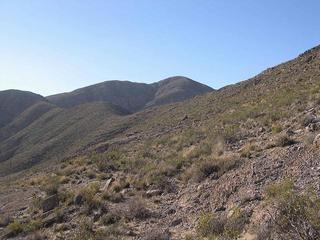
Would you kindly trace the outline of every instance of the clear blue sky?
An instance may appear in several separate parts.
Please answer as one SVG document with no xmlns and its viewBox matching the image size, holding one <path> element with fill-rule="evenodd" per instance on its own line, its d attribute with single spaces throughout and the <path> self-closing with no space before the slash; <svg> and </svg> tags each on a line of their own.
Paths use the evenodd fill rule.
<svg viewBox="0 0 320 240">
<path fill-rule="evenodd" d="M 216 88 L 243 80 L 253 76 L 266 68 L 293 58 L 302 52 L 320 43 L 320 0 L 270 0 L 266 1 L 248 0 L 105 0 L 0 0 L 0 90 L 12 88 L 32 91 L 45 95 L 66 91 L 107 80 L 116 79 L 150 83 L 174 75 L 183 75 Z"/>
</svg>

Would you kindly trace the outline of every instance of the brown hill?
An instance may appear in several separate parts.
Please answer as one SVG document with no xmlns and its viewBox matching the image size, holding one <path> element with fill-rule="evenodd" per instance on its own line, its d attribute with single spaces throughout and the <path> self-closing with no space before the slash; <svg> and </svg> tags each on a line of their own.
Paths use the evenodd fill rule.
<svg viewBox="0 0 320 240">
<path fill-rule="evenodd" d="M 41 101 L 45 101 L 45 100 L 42 96 L 29 92 L 17 90 L 6 90 L 4 91 L 0 91 L 0 128 L 11 122 L 13 119 L 29 107 L 37 102 Z"/>
<path fill-rule="evenodd" d="M 76 90 L 72 92 L 48 96 L 47 99 L 58 106 L 63 107 L 70 107 L 90 102 L 99 101 L 106 101 L 119 106 L 130 112 L 135 112 L 148 106 L 152 106 L 180 101 L 190 98 L 196 95 L 202 94 L 214 90 L 209 87 L 194 81 L 188 78 L 178 76 L 180 77 L 172 77 L 153 84 L 136 83 L 127 81 L 108 81 Z"/>
</svg>

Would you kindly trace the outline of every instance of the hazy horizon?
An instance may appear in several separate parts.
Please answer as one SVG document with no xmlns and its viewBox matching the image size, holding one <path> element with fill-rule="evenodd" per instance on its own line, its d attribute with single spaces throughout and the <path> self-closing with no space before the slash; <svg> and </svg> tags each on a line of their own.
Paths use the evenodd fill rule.
<svg viewBox="0 0 320 240">
<path fill-rule="evenodd" d="M 314 0 L 304 1 L 269 1 L 264 3 L 248 0 L 239 2 L 229 1 L 211 1 L 205 0 L 197 1 L 167 0 L 150 2 L 145 0 L 107 1 L 98 0 L 89 2 L 84 0 L 56 1 L 49 1 L 32 0 L 27 2 L 20 0 L 0 1 L 0 25 L 1 29 L 0 46 L 1 57 L 0 64 L 0 90 L 15 89 L 30 91 L 46 96 L 69 91 L 109 80 L 125 80 L 136 82 L 152 83 L 176 75 L 185 76 L 216 89 L 247 79 L 270 67 L 292 59 L 301 53 L 319 44 L 319 30 L 315 27 L 320 20 L 317 10 L 320 3 Z"/>
</svg>

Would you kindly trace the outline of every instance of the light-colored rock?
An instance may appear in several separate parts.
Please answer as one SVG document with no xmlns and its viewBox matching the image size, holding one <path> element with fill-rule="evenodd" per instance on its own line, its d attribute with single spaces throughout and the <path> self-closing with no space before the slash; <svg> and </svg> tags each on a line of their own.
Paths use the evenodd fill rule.
<svg viewBox="0 0 320 240">
<path fill-rule="evenodd" d="M 101 191 L 103 192 L 108 190 L 111 185 L 111 184 L 114 180 L 114 178 L 109 178 L 104 185 L 102 189 L 101 187 Z"/>
<path fill-rule="evenodd" d="M 314 139 L 313 143 L 316 147 L 320 147 L 320 134 L 318 134 Z"/>
<path fill-rule="evenodd" d="M 145 196 L 149 198 L 155 196 L 161 195 L 163 192 L 163 191 L 159 189 L 154 189 L 156 190 L 150 190 L 146 191 Z"/>
</svg>

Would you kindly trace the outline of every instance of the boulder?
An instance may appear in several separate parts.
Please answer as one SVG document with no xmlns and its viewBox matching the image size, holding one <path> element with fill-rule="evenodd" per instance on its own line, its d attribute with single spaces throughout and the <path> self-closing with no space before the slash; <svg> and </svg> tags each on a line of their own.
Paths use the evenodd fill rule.
<svg viewBox="0 0 320 240">
<path fill-rule="evenodd" d="M 174 227 L 182 223 L 182 219 L 180 218 L 176 219 L 171 222 L 171 227 Z"/>
<path fill-rule="evenodd" d="M 42 201 L 42 209 L 44 213 L 49 211 L 53 209 L 59 205 L 59 199 L 57 194 L 50 196 L 46 198 Z"/>
<path fill-rule="evenodd" d="M 81 205 L 83 201 L 82 202 L 83 198 L 82 195 L 78 194 L 74 197 L 74 204 L 77 205 Z"/>
</svg>

